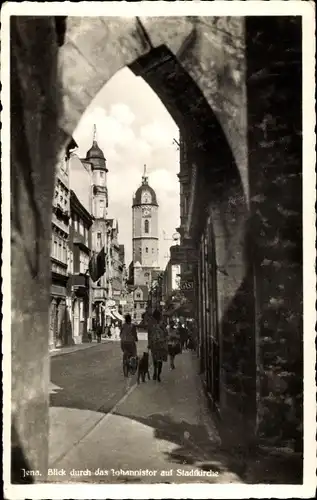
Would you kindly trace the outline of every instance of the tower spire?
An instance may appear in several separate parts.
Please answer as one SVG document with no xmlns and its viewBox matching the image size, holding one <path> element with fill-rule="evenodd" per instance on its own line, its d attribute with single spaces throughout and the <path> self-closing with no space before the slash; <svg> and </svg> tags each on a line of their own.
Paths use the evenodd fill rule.
<svg viewBox="0 0 317 500">
<path fill-rule="evenodd" d="M 94 124 L 93 129 L 93 143 L 97 142 L 96 141 L 96 135 L 97 131 L 96 128 L 96 124 Z"/>
<path fill-rule="evenodd" d="M 142 178 L 142 184 L 146 184 L 148 180 L 147 171 L 147 167 L 145 163 L 144 166 L 144 170 Z"/>
</svg>

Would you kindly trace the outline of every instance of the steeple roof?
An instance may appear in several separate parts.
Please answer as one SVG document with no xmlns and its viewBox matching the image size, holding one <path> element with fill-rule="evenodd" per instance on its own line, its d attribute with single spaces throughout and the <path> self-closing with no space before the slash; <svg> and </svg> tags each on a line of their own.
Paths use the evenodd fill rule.
<svg viewBox="0 0 317 500">
<path fill-rule="evenodd" d="M 97 141 L 93 141 L 92 147 L 89 149 L 86 155 L 87 160 L 92 159 L 101 159 L 105 160 L 105 158 L 103 152 L 98 145 Z"/>
<path fill-rule="evenodd" d="M 99 146 L 96 139 L 96 125 L 94 125 L 94 130 L 92 147 L 88 150 L 86 156 L 86 160 L 93 164 L 93 168 L 108 171 L 106 167 L 106 160 L 103 152 Z"/>
<path fill-rule="evenodd" d="M 153 205 L 158 206 L 157 198 L 154 189 L 150 186 L 148 182 L 148 178 L 146 170 L 146 165 L 144 165 L 144 170 L 142 178 L 142 183 L 137 190 L 133 198 L 133 206 L 141 205 L 142 203 L 142 194 L 144 191 L 148 191 L 151 195 L 152 200 L 151 201 L 150 205 Z"/>
</svg>

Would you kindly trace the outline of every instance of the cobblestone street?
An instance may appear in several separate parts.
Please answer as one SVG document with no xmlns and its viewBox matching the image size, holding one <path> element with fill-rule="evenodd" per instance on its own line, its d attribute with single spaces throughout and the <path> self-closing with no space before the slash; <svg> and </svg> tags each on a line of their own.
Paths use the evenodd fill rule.
<svg viewBox="0 0 317 500">
<path fill-rule="evenodd" d="M 171 371 L 165 363 L 161 384 L 151 380 L 137 386 L 135 378 L 125 380 L 121 371 L 121 354 L 119 343 L 110 342 L 74 352 L 66 356 L 54 356 L 51 363 L 50 455 L 51 481 L 110 482 L 176 482 L 203 481 L 215 483 L 241 482 L 239 475 L 230 468 L 222 456 L 214 455 L 219 443 L 219 436 L 209 414 L 200 386 L 200 380 L 196 374 L 194 357 L 189 351 L 176 358 L 176 370 Z M 136 476 L 126 475 L 126 471 L 135 471 Z M 141 341 L 139 347 L 141 353 L 146 341 Z M 58 475 L 64 469 L 65 475 Z"/>
</svg>

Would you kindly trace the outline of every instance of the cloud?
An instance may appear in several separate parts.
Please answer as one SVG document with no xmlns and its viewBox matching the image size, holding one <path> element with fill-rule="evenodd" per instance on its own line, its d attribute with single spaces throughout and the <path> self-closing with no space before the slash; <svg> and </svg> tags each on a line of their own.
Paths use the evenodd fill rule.
<svg viewBox="0 0 317 500">
<path fill-rule="evenodd" d="M 178 184 L 175 183 L 175 173 L 170 169 L 159 169 L 154 171 L 151 175 L 151 184 L 154 189 L 160 192 L 173 193 L 178 193 Z"/>
<path fill-rule="evenodd" d="M 107 155 L 107 150 L 124 144 L 128 148 L 135 140 L 135 134 L 131 126 L 134 119 L 133 113 L 129 111 L 128 107 L 119 103 L 111 107 L 112 113 L 107 113 L 106 109 L 100 107 L 96 107 L 92 109 L 88 108 L 74 133 L 75 138 L 80 147 L 81 153 L 85 154 L 92 142 L 94 125 L 96 125 L 96 138 L 99 145 Z M 81 151 L 85 147 L 85 151 Z"/>
<path fill-rule="evenodd" d="M 173 137 L 174 135 L 178 136 L 178 130 L 174 122 L 167 124 L 162 122 L 154 121 L 141 127 L 140 132 L 141 138 L 148 142 L 151 147 L 156 148 L 162 148 L 171 147 L 173 143 Z"/>
<path fill-rule="evenodd" d="M 130 263 L 132 251 L 132 195 L 141 184 L 143 165 L 147 164 L 149 183 L 156 192 L 159 204 L 160 265 L 164 268 L 168 260 L 164 257 L 172 243 L 163 239 L 163 229 L 169 239 L 179 224 L 179 182 L 176 176 L 179 169 L 179 155 L 173 142 L 173 137 L 178 138 L 179 133 L 176 125 L 153 91 L 140 78 L 136 78 L 131 72 L 119 72 L 104 88 L 87 109 L 74 133 L 74 137 L 79 147 L 78 155 L 84 158 L 92 143 L 94 123 L 97 128 L 97 141 L 107 160 L 108 173 L 107 180 L 109 199 L 108 216 L 117 218 L 119 223 L 119 241 L 126 246 L 126 264 Z M 78 186 L 79 193 L 84 188 Z"/>
<path fill-rule="evenodd" d="M 113 105 L 112 105 L 110 109 L 110 115 L 114 117 L 116 119 L 121 123 L 127 126 L 131 126 L 135 119 L 135 115 L 127 105 L 122 103 L 118 103 Z"/>
</svg>

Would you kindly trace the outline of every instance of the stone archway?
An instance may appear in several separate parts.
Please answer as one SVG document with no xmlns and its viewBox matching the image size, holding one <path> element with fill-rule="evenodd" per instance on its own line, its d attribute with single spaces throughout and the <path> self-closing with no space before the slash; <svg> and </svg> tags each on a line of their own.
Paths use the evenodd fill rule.
<svg viewBox="0 0 317 500">
<path fill-rule="evenodd" d="M 156 93 L 178 126 L 187 146 L 189 155 L 197 167 L 198 195 L 195 205 L 196 220 L 193 225 L 195 233 L 191 236 L 197 243 L 205 224 L 206 206 L 210 212 L 215 238 L 220 329 L 227 345 L 222 357 L 225 366 L 230 367 L 223 374 L 222 387 L 238 371 L 239 355 L 233 356 L 235 349 L 235 334 L 239 334 L 242 344 L 247 339 L 248 346 L 246 350 L 252 359 L 246 372 L 246 378 L 255 377 L 255 336 L 248 333 L 254 330 L 253 280 L 245 246 L 246 240 L 246 227 L 249 216 L 249 190 L 247 157 L 245 37 L 244 18 L 174 18 L 123 19 L 119 18 L 68 18 L 64 44 L 59 53 L 60 73 L 64 97 L 65 112 L 60 122 L 63 129 L 71 135 L 81 115 L 103 85 L 125 64 L 138 76 L 142 77 Z M 235 324 L 234 316 L 241 305 L 237 299 L 240 293 L 243 302 L 248 297 L 243 320 L 244 327 Z M 248 389 L 253 423 L 255 422 L 255 385 Z M 223 393 L 222 401 L 227 400 Z"/>
<path fill-rule="evenodd" d="M 296 113 L 285 121 L 283 133 L 293 138 L 301 126 L 299 98 L 288 86 L 289 77 L 279 81 L 274 74 L 266 81 L 256 63 L 270 45 L 277 49 L 266 62 L 268 69 L 286 55 L 285 74 L 291 76 L 300 50 L 298 43 L 300 27 L 296 21 L 274 21 L 276 29 L 265 30 L 258 19 L 251 20 L 246 30 L 244 18 L 149 18 L 145 19 L 95 18 L 68 18 L 64 45 L 59 48 L 54 18 L 11 18 L 11 116 L 12 166 L 11 170 L 12 220 L 11 250 L 12 266 L 12 405 L 13 436 L 18 436 L 12 447 L 22 448 L 29 467 L 41 471 L 41 482 L 47 471 L 48 401 L 48 321 L 50 269 L 49 249 L 54 170 L 58 158 L 87 106 L 104 84 L 125 64 L 143 76 L 157 93 L 189 141 L 194 134 L 195 140 L 191 151 L 214 200 L 210 207 L 222 267 L 225 271 L 222 285 L 228 292 L 223 310 L 230 325 L 230 292 L 235 298 L 251 268 L 261 281 L 261 259 L 265 259 L 270 242 L 262 241 L 266 226 L 260 214 L 266 213 L 269 218 L 272 238 L 278 230 L 272 213 L 265 212 L 272 182 L 276 177 L 280 184 L 274 185 L 274 196 L 281 195 L 289 187 L 286 205 L 292 197 L 300 198 L 301 153 L 297 137 L 286 154 L 283 141 L 279 142 L 275 151 L 267 136 L 263 116 L 267 115 L 276 141 L 282 134 L 275 111 L 264 98 L 258 110 L 258 93 L 264 93 L 273 84 L 278 95 L 286 95 Z M 300 371 L 301 341 L 299 337 L 301 305 L 297 290 L 301 288 L 301 269 L 299 233 L 300 209 L 294 213 L 281 212 L 280 218 L 288 218 L 288 228 L 296 227 L 296 235 L 284 235 L 292 244 L 289 248 L 281 242 L 279 249 L 291 248 L 286 259 L 277 251 L 270 261 L 292 266 L 292 278 L 286 279 L 281 275 L 257 295 L 257 318 L 256 335 L 260 337 L 274 336 L 274 318 L 279 302 L 268 304 L 268 299 L 285 283 L 287 296 L 295 314 L 279 327 L 279 336 L 273 342 L 278 351 L 282 330 L 294 339 L 294 370 Z M 252 248 L 259 242 L 257 260 L 250 267 L 244 253 L 251 192 L 253 197 L 251 201 L 253 213 L 260 216 L 253 218 L 258 237 L 253 234 Z M 259 396 L 275 386 L 275 379 L 262 366 Z M 279 165 L 280 154 L 287 155 L 292 177 Z M 155 72 L 155 65 L 161 65 L 160 74 L 166 68 L 165 82 L 160 82 Z M 287 44 L 283 44 L 277 34 L 281 28 L 285 31 Z M 252 42 L 259 31 L 261 35 L 252 51 Z M 262 343 L 257 353 L 260 365 L 262 360 Z M 254 63 L 245 67 L 251 51 Z M 249 163 L 247 159 L 247 145 L 251 145 Z M 296 387 L 292 396 L 294 401 L 300 390 Z M 297 402 L 296 412 L 300 416 L 300 409 Z M 193 84 L 184 83 L 187 77 Z M 286 412 L 283 400 L 280 407 Z M 28 386 L 24 383 L 28 373 Z"/>
</svg>

